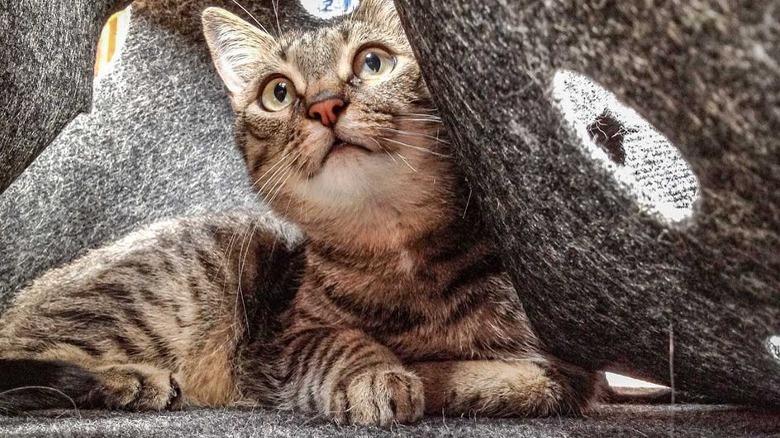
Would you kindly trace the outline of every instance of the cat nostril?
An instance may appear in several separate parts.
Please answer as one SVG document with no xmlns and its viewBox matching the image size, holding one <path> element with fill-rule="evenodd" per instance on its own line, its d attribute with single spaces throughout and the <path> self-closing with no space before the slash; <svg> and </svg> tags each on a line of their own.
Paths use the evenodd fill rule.
<svg viewBox="0 0 780 438">
<path fill-rule="evenodd" d="M 338 116 L 343 110 L 346 104 L 342 99 L 335 98 L 315 103 L 309 107 L 309 117 L 319 121 L 326 126 L 330 126 L 336 123 Z"/>
</svg>

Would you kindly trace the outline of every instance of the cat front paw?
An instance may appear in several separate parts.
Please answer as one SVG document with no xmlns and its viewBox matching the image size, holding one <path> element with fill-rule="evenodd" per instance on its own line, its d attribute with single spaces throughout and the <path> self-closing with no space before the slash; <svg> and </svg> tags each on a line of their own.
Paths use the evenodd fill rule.
<svg viewBox="0 0 780 438">
<path fill-rule="evenodd" d="M 542 417 L 554 415 L 580 416 L 588 409 L 595 390 L 595 375 L 591 372 L 564 364 L 558 364 L 545 361 L 521 360 L 510 361 L 494 360 L 471 360 L 463 361 L 418 363 L 410 365 L 423 379 L 426 392 L 426 408 L 429 413 L 456 415 L 473 414 L 490 417 L 518 416 L 523 417 Z"/>
<path fill-rule="evenodd" d="M 99 395 L 100 404 L 111 409 L 135 411 L 152 411 L 175 410 L 181 407 L 181 391 L 178 384 L 169 371 L 146 365 L 127 364 L 129 365 L 115 365 L 103 367 L 96 371 L 102 383 L 102 389 Z"/>
<path fill-rule="evenodd" d="M 371 370 L 361 373 L 342 386 L 340 392 L 335 394 L 331 415 L 337 423 L 350 423 L 360 425 L 372 425 L 384 427 L 388 427 L 396 423 L 400 424 L 411 423 L 422 418 L 424 411 L 424 394 L 422 382 L 416 375 L 400 367 Z"/>
</svg>

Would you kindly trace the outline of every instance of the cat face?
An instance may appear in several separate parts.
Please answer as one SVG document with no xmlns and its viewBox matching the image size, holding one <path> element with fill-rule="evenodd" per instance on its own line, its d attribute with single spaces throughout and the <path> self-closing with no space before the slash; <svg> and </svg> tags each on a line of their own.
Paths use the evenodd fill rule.
<svg viewBox="0 0 780 438">
<path fill-rule="evenodd" d="M 368 227 L 374 220 L 383 220 L 387 209 L 405 211 L 407 207 L 425 202 L 422 197 L 435 196 L 436 177 L 443 188 L 448 161 L 444 142 L 438 139 L 439 119 L 434 115 L 428 91 L 390 0 L 364 0 L 355 12 L 314 31 L 293 31 L 274 37 L 222 9 L 210 8 L 203 13 L 204 31 L 218 71 L 228 89 L 237 118 L 238 140 L 255 187 L 277 212 L 303 225 L 319 222 L 344 223 L 359 215 Z"/>
</svg>

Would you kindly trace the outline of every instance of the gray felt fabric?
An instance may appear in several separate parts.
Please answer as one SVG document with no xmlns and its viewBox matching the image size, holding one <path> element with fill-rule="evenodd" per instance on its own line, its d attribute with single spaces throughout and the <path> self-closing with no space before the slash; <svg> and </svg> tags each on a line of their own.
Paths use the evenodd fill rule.
<svg viewBox="0 0 780 438">
<path fill-rule="evenodd" d="M 54 2 L 31 0 L 0 0 L 0 103 L 0 194 L 14 180 L 77 114 L 88 110 L 91 102 L 92 69 L 100 29 L 111 13 L 130 3 L 130 0 L 74 0 L 66 2 Z M 31 98 L 35 99 L 34 105 L 30 103 Z"/>
<path fill-rule="evenodd" d="M 670 407 L 646 406 L 604 406 L 586 419 L 558 418 L 534 419 L 489 419 L 470 417 L 458 418 L 428 417 L 418 424 L 409 426 L 397 426 L 389 430 L 357 427 L 340 427 L 320 419 L 312 419 L 290 413 L 258 409 L 254 410 L 216 409 L 154 414 L 128 414 L 93 411 L 82 411 L 79 416 L 72 412 L 56 411 L 37 413 L 35 417 L 0 417 L 0 436 L 28 437 L 39 436 L 90 437 L 336 437 L 516 437 L 541 438 L 652 437 L 699 438 L 722 437 L 772 437 L 780 433 L 780 417 L 769 413 L 724 406 L 689 405 Z"/>
<path fill-rule="evenodd" d="M 672 372 L 677 388 L 708 395 L 709 399 L 780 406 L 780 360 L 769 352 L 766 339 L 780 332 L 780 97 L 780 5 L 775 1 L 690 1 L 640 2 L 551 0 L 542 2 L 397 0 L 406 28 L 481 207 L 503 249 L 531 320 L 549 349 L 559 356 L 586 366 L 622 370 L 670 385 Z M 634 190 L 614 174 L 622 165 L 606 166 L 586 149 L 565 117 L 554 91 L 554 76 L 560 69 L 585 74 L 607 88 L 651 122 L 684 156 L 701 187 L 690 220 L 678 224 L 650 211 Z M 681 182 L 665 158 L 655 165 L 656 173 L 670 175 L 670 187 Z"/>
<path fill-rule="evenodd" d="M 240 155 L 232 143 L 232 113 L 218 77 L 212 73 L 210 57 L 193 38 L 171 31 L 164 32 L 143 15 L 135 13 L 125 47 L 115 69 L 96 83 L 92 111 L 76 118 L 38 158 L 0 197 L 0 222 L 4 225 L 0 237 L 0 297 L 7 297 L 23 283 L 31 280 L 50 267 L 62 264 L 89 249 L 122 236 L 131 230 L 162 218 L 241 208 L 262 208 L 252 192 Z"/>
</svg>

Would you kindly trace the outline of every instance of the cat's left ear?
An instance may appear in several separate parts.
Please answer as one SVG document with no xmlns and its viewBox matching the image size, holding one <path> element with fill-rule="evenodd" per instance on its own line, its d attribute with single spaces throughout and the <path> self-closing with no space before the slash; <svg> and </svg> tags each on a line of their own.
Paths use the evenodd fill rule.
<svg viewBox="0 0 780 438">
<path fill-rule="evenodd" d="M 221 8 L 209 7 L 202 13 L 202 19 L 204 34 L 217 70 L 234 100 L 244 91 L 251 81 L 264 52 L 276 42 L 272 36 L 250 24 L 233 14 Z"/>
</svg>

